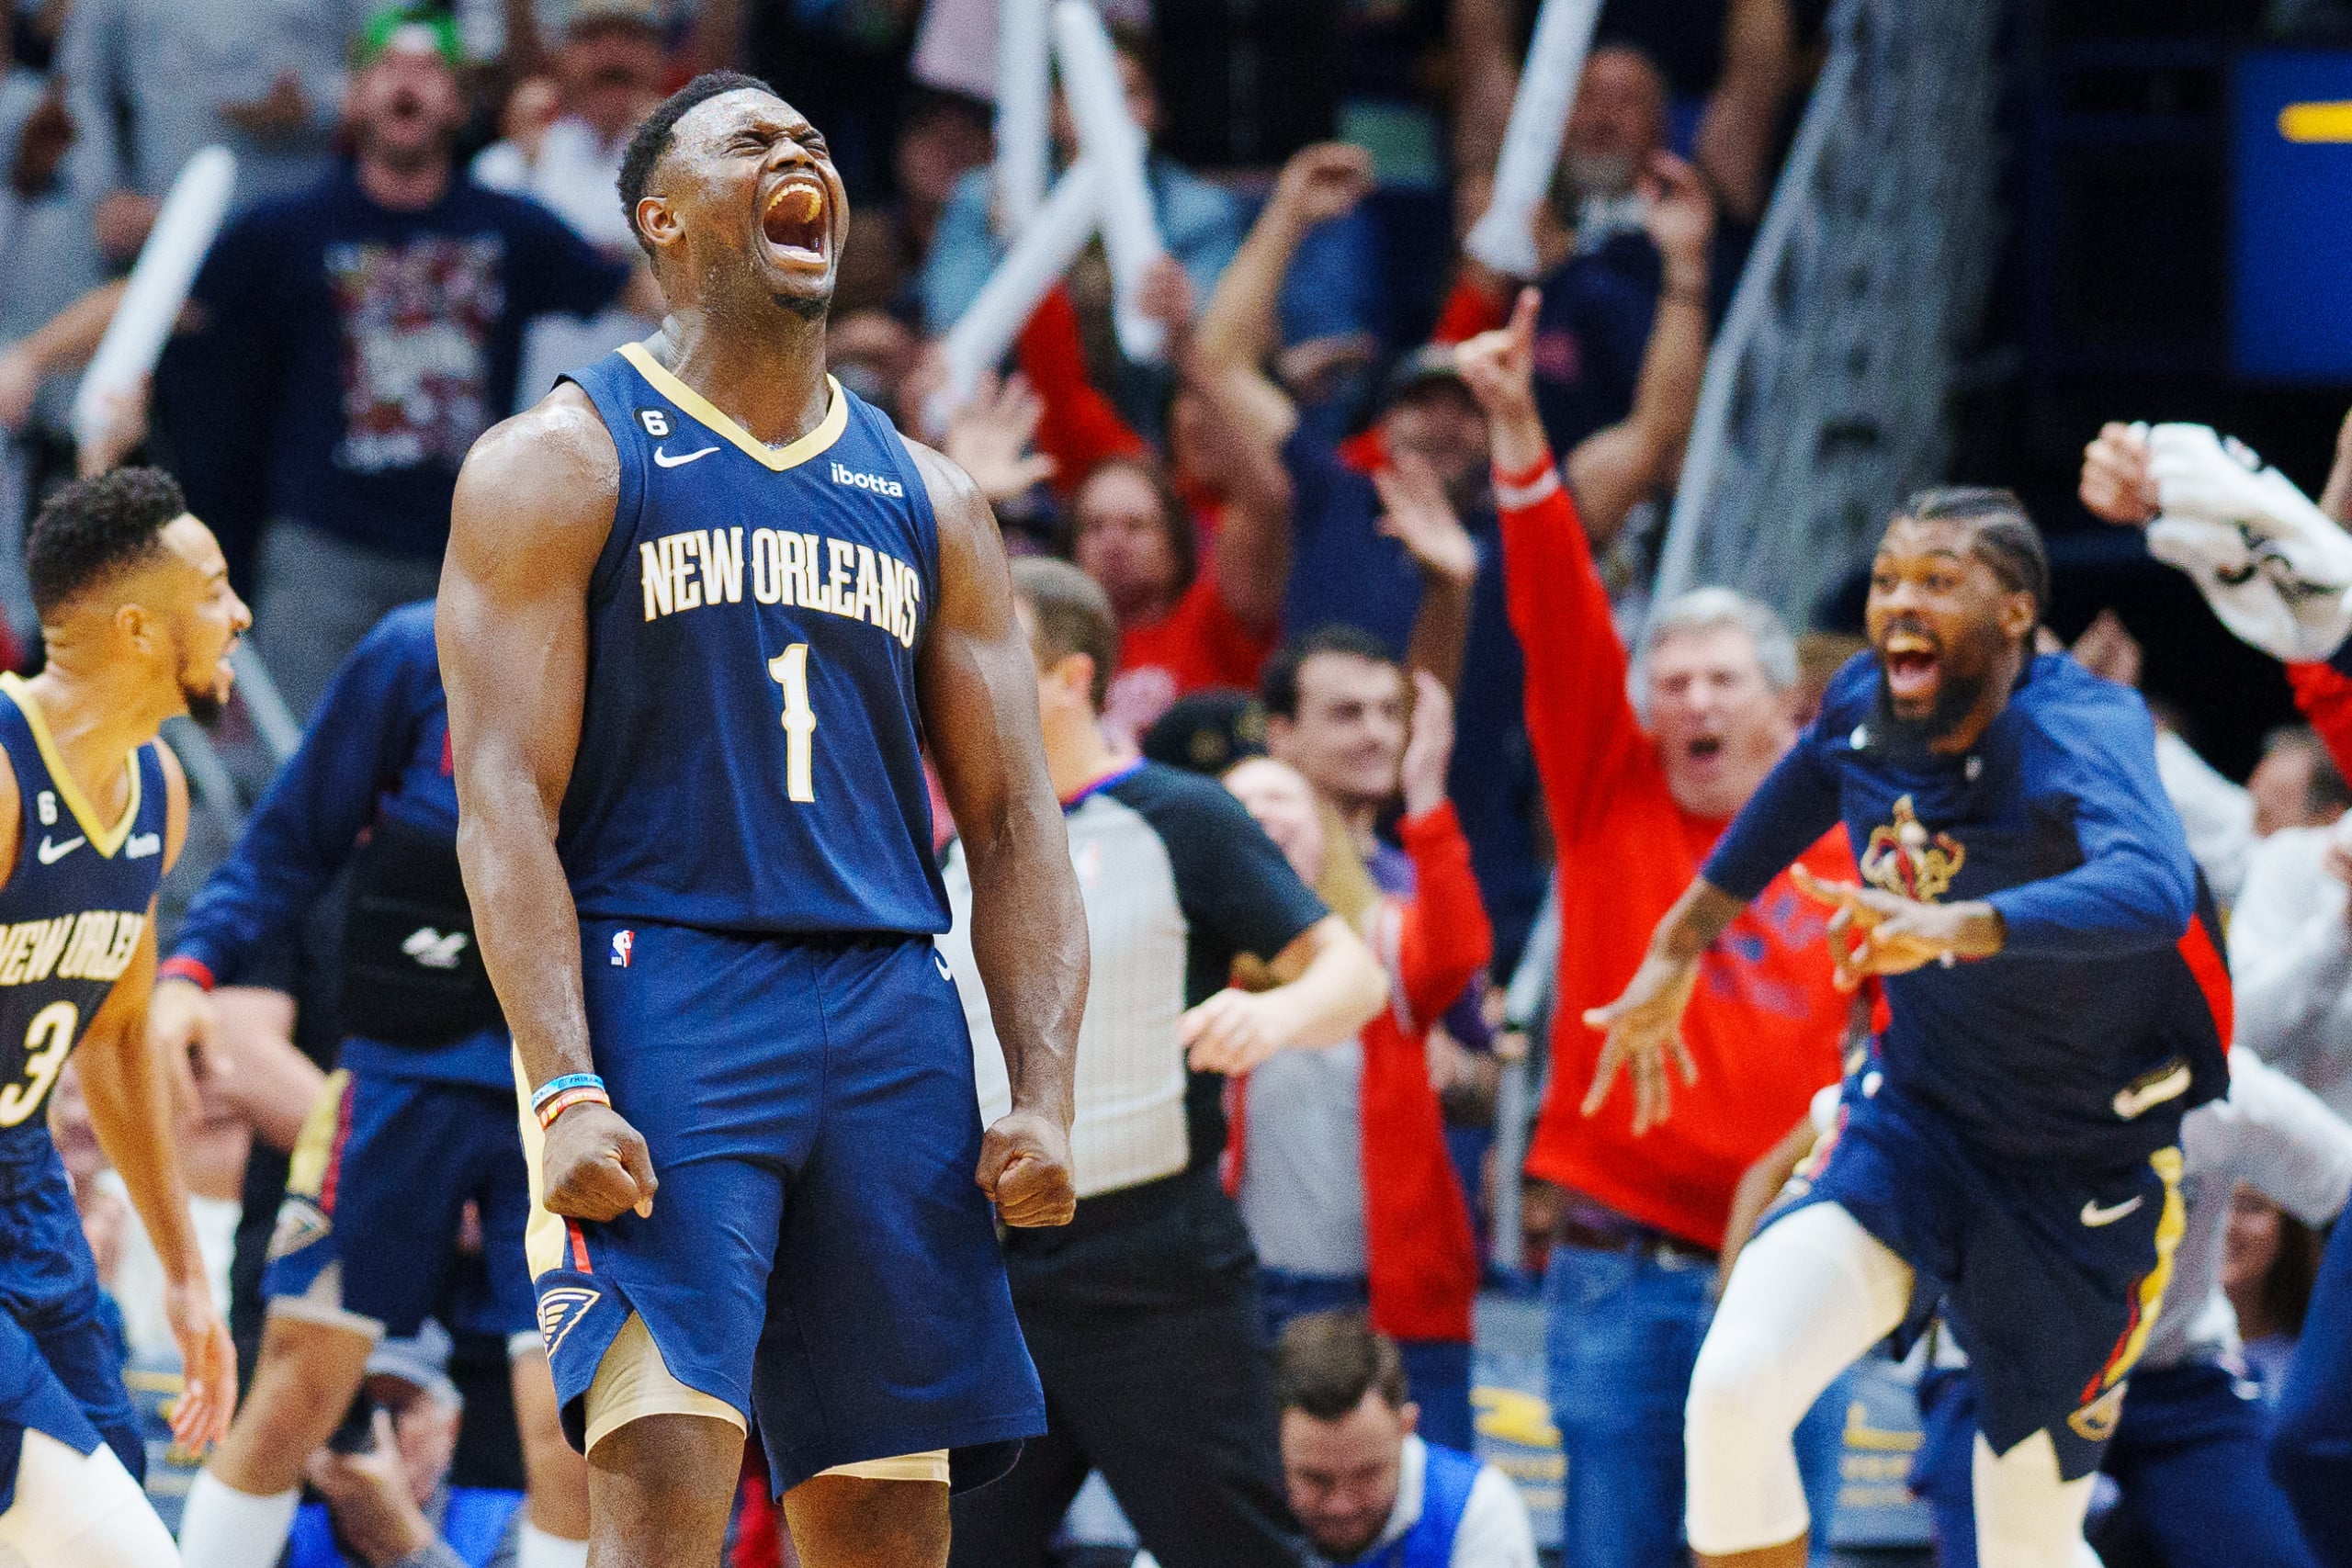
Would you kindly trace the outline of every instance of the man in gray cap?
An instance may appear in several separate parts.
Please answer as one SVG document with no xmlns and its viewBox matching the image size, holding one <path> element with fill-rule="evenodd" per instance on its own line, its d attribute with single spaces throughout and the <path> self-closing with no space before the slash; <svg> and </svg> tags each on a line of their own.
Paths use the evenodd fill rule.
<svg viewBox="0 0 2352 1568">
<path fill-rule="evenodd" d="M 344 1428 L 311 1458 L 304 1473 L 323 1500 L 301 1506 L 288 1540 L 287 1568 L 510 1568 L 516 1561 L 522 1493 L 451 1485 L 448 1479 L 463 1413 L 463 1400 L 446 1371 L 452 1343 L 439 1325 L 428 1319 L 416 1337 L 381 1342 L 367 1359 L 364 1390 Z"/>
</svg>

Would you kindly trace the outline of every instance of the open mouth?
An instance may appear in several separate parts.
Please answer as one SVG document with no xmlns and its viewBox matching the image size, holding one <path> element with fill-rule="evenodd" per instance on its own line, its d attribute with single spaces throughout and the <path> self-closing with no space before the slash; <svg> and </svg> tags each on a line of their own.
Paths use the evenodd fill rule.
<svg viewBox="0 0 2352 1568">
<path fill-rule="evenodd" d="M 1940 679 L 1940 652 L 1933 639 L 1917 632 L 1902 631 L 1890 634 L 1880 652 L 1890 694 L 1899 705 L 1931 700 Z"/>
<path fill-rule="evenodd" d="M 1719 757 L 1724 750 L 1721 737 L 1704 736 L 1693 739 L 1687 745 L 1686 751 L 1690 761 L 1701 762 L 1712 761 Z"/>
<path fill-rule="evenodd" d="M 821 265 L 825 258 L 828 233 L 826 196 L 823 186 L 812 178 L 790 177 L 780 183 L 769 196 L 762 213 L 761 227 L 765 239 L 788 260 Z"/>
</svg>

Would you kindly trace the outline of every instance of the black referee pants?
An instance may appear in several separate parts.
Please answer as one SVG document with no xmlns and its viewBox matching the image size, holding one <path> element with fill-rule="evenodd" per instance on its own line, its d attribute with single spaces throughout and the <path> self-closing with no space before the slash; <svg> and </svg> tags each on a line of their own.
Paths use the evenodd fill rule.
<svg viewBox="0 0 2352 1568">
<path fill-rule="evenodd" d="M 1009 1230 L 1005 1240 L 1015 1307 L 1046 1391 L 1048 1433 L 1029 1442 L 1006 1477 L 954 1499 L 950 1568 L 1035 1568 L 1090 1470 L 1099 1468 L 1145 1546 L 1164 1568 L 1298 1568 L 1304 1550 L 1284 1500 L 1270 1355 L 1263 1343 L 1252 1253 L 1243 1224 L 1209 1168 L 1082 1201 L 1073 1224 L 1059 1231 Z"/>
</svg>

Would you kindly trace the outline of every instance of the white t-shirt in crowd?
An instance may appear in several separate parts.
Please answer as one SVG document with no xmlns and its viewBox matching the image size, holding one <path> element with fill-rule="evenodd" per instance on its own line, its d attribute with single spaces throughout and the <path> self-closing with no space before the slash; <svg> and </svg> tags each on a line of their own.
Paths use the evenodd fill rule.
<svg viewBox="0 0 2352 1568">
<path fill-rule="evenodd" d="M 2347 924 L 2347 890 L 2325 870 L 2324 858 L 2334 828 L 2284 829 L 2254 845 L 2245 880 L 2229 923 L 2228 948 L 2234 996 L 2235 1042 L 2311 1089 L 2339 1115 L 2352 1117 L 2352 924 Z"/>
</svg>

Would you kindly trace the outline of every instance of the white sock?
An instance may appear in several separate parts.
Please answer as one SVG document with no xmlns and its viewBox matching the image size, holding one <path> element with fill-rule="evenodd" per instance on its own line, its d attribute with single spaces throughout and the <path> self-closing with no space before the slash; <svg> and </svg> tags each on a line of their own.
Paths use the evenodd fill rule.
<svg viewBox="0 0 2352 1568">
<path fill-rule="evenodd" d="M 516 1568 L 587 1568 L 588 1543 L 584 1540 L 573 1540 L 547 1533 L 526 1519 L 523 1524 L 519 1535 Z"/>
<path fill-rule="evenodd" d="M 300 1487 L 271 1496 L 257 1496 L 239 1491 L 220 1482 L 209 1468 L 198 1473 L 188 1492 L 182 1516 L 179 1539 L 182 1560 L 187 1568 L 273 1568 L 285 1546 L 300 1499 Z"/>
<path fill-rule="evenodd" d="M 23 1434 L 14 1501 L 0 1519 L 0 1561 L 37 1568 L 170 1568 L 178 1562 L 168 1533 L 113 1450 L 103 1443 L 87 1457 L 44 1433 L 28 1429 Z"/>
</svg>

